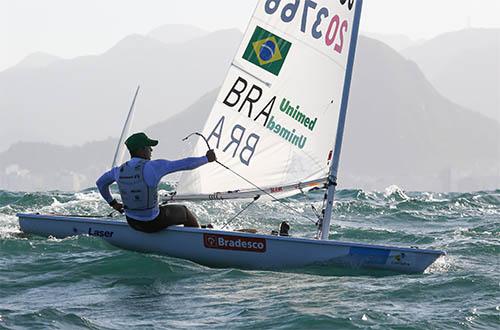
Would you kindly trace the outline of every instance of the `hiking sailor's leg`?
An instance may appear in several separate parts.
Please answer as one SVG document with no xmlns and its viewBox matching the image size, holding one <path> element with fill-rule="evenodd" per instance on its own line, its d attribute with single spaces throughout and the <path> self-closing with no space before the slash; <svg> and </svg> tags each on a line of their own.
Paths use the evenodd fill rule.
<svg viewBox="0 0 500 330">
<path fill-rule="evenodd" d="M 184 224 L 185 227 L 195 227 L 199 228 L 200 226 L 195 216 L 192 214 L 190 210 L 186 208 L 186 221 Z"/>
<path fill-rule="evenodd" d="M 186 227 L 199 227 L 198 223 L 195 216 L 188 210 L 186 206 L 177 204 L 171 204 L 165 205 L 160 207 L 160 217 L 165 226 L 178 225 L 183 225 Z"/>
</svg>

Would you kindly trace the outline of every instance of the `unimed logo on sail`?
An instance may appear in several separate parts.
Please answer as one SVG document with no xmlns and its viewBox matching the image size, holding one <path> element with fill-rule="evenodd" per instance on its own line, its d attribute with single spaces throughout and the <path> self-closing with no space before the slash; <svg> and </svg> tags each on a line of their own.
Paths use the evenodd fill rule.
<svg viewBox="0 0 500 330">
<path fill-rule="evenodd" d="M 266 252 L 266 240 L 261 238 L 256 238 L 236 236 L 215 234 L 204 234 L 204 245 L 206 248 L 221 249 L 234 250 L 254 252 Z"/>
</svg>

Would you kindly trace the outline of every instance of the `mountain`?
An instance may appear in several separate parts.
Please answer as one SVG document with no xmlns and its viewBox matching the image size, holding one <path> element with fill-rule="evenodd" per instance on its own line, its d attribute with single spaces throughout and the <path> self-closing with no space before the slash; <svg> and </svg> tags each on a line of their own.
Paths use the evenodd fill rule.
<svg viewBox="0 0 500 330">
<path fill-rule="evenodd" d="M 113 138 L 101 141 L 88 143 L 81 146 L 68 147 L 46 143 L 28 142 L 19 142 L 13 145 L 6 151 L 0 154 L 0 186 L 2 190 L 39 191 L 50 190 L 77 191 L 94 185 L 93 183 L 103 173 L 103 169 L 110 166 L 116 142 Z"/>
<path fill-rule="evenodd" d="M 383 43 L 366 37 L 360 37 L 355 65 L 339 175 L 339 188 L 351 187 L 381 190 L 390 185 L 396 184 L 407 190 L 431 190 L 435 191 L 497 189 L 500 185 L 500 124 L 450 101 L 439 93 L 426 78 L 417 65 Z M 18 143 L 0 155 L 0 188 L 13 190 L 60 189 L 69 190 L 92 186 L 99 175 L 110 166 L 116 140 L 108 139 L 75 147 L 68 147 L 39 143 Z M 146 129 L 148 134 L 161 140 L 154 152 L 154 157 L 173 159 L 189 155 L 189 144 L 180 140 L 192 132 L 201 130 L 216 96 L 216 91 L 212 90 L 182 112 L 178 112 Z M 142 47 L 150 46 L 149 52 L 162 51 L 162 47 L 155 43 L 146 42 Z M 188 66 L 191 62 L 190 57 L 177 62 L 178 67 Z M 213 41 L 204 38 L 206 48 Z M 223 77 L 226 67 L 216 74 Z M 123 54 L 123 49 L 115 48 L 116 53 Z M 139 44 L 138 39 L 131 44 Z M 198 41 L 190 47 L 199 45 Z"/>
<path fill-rule="evenodd" d="M 118 139 L 109 138 L 105 140 L 86 143 L 82 146 L 70 147 L 45 143 L 19 142 L 13 145 L 6 151 L 0 154 L 0 188 L 6 190 L 37 191 L 50 189 L 68 191 L 79 190 L 94 186 L 98 177 L 111 166 L 112 160 Z M 145 130 L 148 135 L 160 140 L 159 144 L 154 151 L 154 157 L 174 159 L 187 155 L 188 145 L 180 140 L 194 131 L 201 130 L 205 121 L 216 98 L 218 92 L 214 90 L 200 98 L 197 102 L 182 112 Z"/>
<path fill-rule="evenodd" d="M 42 68 L 47 66 L 61 59 L 57 56 L 42 52 L 36 52 L 27 56 L 22 60 L 11 68 L 10 70 L 16 69 L 14 70 L 31 69 Z"/>
<path fill-rule="evenodd" d="M 467 29 L 444 34 L 421 44 L 407 49 L 402 52 L 406 57 L 416 62 L 430 82 L 441 94 L 457 104 L 478 112 L 490 118 L 495 119 L 500 122 L 500 29 Z"/>
<path fill-rule="evenodd" d="M 396 183 L 413 190 L 465 190 L 494 189 L 500 187 L 500 124 L 483 116 L 451 102 L 441 95 L 427 80 L 415 63 L 404 58 L 385 44 L 368 38 L 360 38 L 359 49 L 356 59 L 341 163 L 341 173 L 348 174 L 346 178 L 350 186 L 381 187 Z"/>
<path fill-rule="evenodd" d="M 398 34 L 393 34 L 371 33 L 363 33 L 363 35 L 368 37 L 372 39 L 378 40 L 386 44 L 398 52 L 419 44 L 423 42 L 423 40 L 415 41 L 408 37 L 404 35 Z"/>
<path fill-rule="evenodd" d="M 146 35 L 151 38 L 152 38 L 167 44 L 178 43 L 182 43 L 203 37 L 209 33 L 202 29 L 192 26 L 188 25 L 174 24 L 168 24 L 154 29 Z"/>
<path fill-rule="evenodd" d="M 241 33 L 237 30 L 224 30 L 208 34 L 200 38 L 177 44 L 166 44 L 146 36 L 136 35 L 128 36 L 103 54 L 96 56 L 84 56 L 69 60 L 59 60 L 46 67 L 27 69 L 11 69 L 0 73 L 0 152 L 17 141 L 45 142 L 69 146 L 118 135 L 129 107 L 136 85 L 141 84 L 141 91 L 136 104 L 136 125 L 140 129 L 167 118 L 183 110 L 199 97 L 220 85 L 241 39 Z"/>
<path fill-rule="evenodd" d="M 144 130 L 149 136 L 153 136 L 161 142 L 155 149 L 155 155 L 159 157 L 166 157 L 177 158 L 190 156 L 190 144 L 182 141 L 185 137 L 194 132 L 202 130 L 217 96 L 218 89 L 210 92 L 205 95 L 192 105 L 182 112 L 175 115 Z"/>
</svg>

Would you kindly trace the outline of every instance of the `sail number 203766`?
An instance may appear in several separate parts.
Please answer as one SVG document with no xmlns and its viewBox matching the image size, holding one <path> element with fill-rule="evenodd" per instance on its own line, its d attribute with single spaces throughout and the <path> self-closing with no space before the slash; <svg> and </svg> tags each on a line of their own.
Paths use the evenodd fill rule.
<svg viewBox="0 0 500 330">
<path fill-rule="evenodd" d="M 265 12 L 270 15 L 276 14 L 280 14 L 281 20 L 286 23 L 290 23 L 296 19 L 300 19 L 300 28 L 301 32 L 306 33 L 308 29 L 308 17 L 310 12 L 313 12 L 313 23 L 309 24 L 311 36 L 316 39 L 323 39 L 327 47 L 333 47 L 334 51 L 341 54 L 344 47 L 344 34 L 348 32 L 349 24 L 347 20 L 341 19 L 339 15 L 330 12 L 328 8 L 324 7 L 317 9 L 317 2 L 310 0 L 295 0 L 289 3 L 281 0 L 266 0 L 264 6 Z M 337 0 L 342 5 L 346 5 L 350 11 L 353 8 L 354 0 Z M 328 22 L 326 31 L 321 31 L 320 27 L 325 20 Z M 298 12 L 301 11 L 301 16 Z"/>
</svg>

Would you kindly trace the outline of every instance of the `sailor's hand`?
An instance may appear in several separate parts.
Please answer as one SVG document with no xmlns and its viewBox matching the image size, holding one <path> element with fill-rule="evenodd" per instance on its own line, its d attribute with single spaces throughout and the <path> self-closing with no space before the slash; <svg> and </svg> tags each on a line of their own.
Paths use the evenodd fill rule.
<svg viewBox="0 0 500 330">
<path fill-rule="evenodd" d="M 213 149 L 211 149 L 207 151 L 206 156 L 208 160 L 208 162 L 212 162 L 217 160 L 215 153 Z"/>
<path fill-rule="evenodd" d="M 124 212 L 123 208 L 123 204 L 121 203 L 117 203 L 113 206 L 112 206 L 115 210 L 121 213 L 123 213 Z"/>
<path fill-rule="evenodd" d="M 115 198 L 114 200 L 109 203 L 109 205 L 117 211 L 121 213 L 123 213 L 124 212 L 123 208 L 123 204 L 118 202 L 118 200 L 117 202 Z"/>
</svg>

